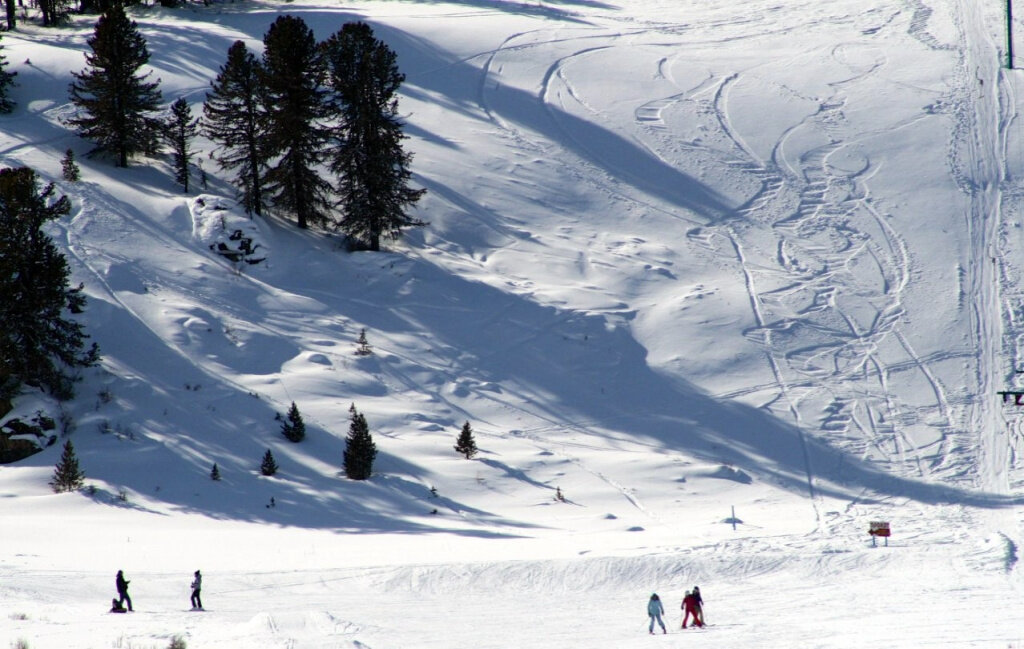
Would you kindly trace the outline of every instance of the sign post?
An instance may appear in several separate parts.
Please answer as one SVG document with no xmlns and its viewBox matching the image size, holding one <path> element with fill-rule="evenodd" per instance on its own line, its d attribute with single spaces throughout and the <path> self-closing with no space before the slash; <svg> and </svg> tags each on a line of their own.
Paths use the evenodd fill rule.
<svg viewBox="0 0 1024 649">
<path fill-rule="evenodd" d="M 1006 7 L 1007 39 L 1007 69 L 1013 69 L 1013 60 L 1014 56 L 1013 49 L 1012 4 L 1012 0 L 1007 0 Z"/>
<path fill-rule="evenodd" d="M 876 545 L 876 538 L 880 536 L 885 539 L 885 545 L 887 548 L 888 542 L 888 537 L 891 535 L 889 521 L 870 521 L 868 534 L 872 536 L 872 544 L 874 548 Z"/>
</svg>

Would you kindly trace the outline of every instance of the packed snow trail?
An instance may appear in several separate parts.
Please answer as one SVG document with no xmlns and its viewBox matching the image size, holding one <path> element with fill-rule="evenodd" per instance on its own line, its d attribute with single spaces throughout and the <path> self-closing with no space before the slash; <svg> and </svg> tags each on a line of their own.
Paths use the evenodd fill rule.
<svg viewBox="0 0 1024 649">
<path fill-rule="evenodd" d="M 964 101 L 961 117 L 966 123 L 956 132 L 961 136 L 953 144 L 963 162 L 964 188 L 971 196 L 970 209 L 964 216 L 970 243 L 966 284 L 969 297 L 969 318 L 972 341 L 978 350 L 976 374 L 978 384 L 967 424 L 981 439 L 979 478 L 982 487 L 1004 494 L 1008 489 L 1005 423 L 994 406 L 998 402 L 996 392 L 1011 373 L 1002 348 L 1002 312 L 999 294 L 999 278 L 995 273 L 998 250 L 997 234 L 1000 226 L 1001 186 L 1005 177 L 1004 166 L 1007 130 L 1013 119 L 1012 102 L 1006 101 L 1007 83 L 998 69 L 999 55 L 992 42 L 978 4 L 960 0 L 957 5 L 964 42 L 963 58 L 960 69 L 960 88 Z"/>
<path fill-rule="evenodd" d="M 1012 77 L 1018 73 L 1003 69 L 999 52 L 981 6 L 966 0 L 958 0 L 958 10 L 964 42 L 960 79 L 964 102 L 965 127 L 956 131 L 960 136 L 953 144 L 962 156 L 966 191 L 972 195 L 971 208 L 965 216 L 971 243 L 966 285 L 970 296 L 970 330 L 977 349 L 977 389 L 967 417 L 970 430 L 979 437 L 978 486 L 993 493 L 1012 495 L 1020 494 L 1021 468 L 1014 454 L 1014 420 L 1020 416 L 1011 410 L 1008 420 L 997 391 L 1020 388 L 1013 384 L 1017 378 L 1017 355 L 1013 347 L 1015 336 L 1006 336 L 1006 325 L 1011 319 L 1004 309 L 1003 290 L 1004 277 L 1000 272 L 1002 255 L 1007 254 L 1000 244 L 1004 203 L 1015 199 L 1004 195 L 1003 188 L 1008 186 L 1007 161 L 1013 146 L 1021 146 L 1019 130 L 1011 128 L 1018 120 L 1017 106 L 1019 101 Z M 1006 570 L 1011 571 L 1017 567 L 1017 550 L 1024 541 L 1024 520 L 1019 511 L 999 509 L 991 514 L 992 525 L 1007 544 Z M 1018 588 L 1024 587 L 1018 574 Z"/>
</svg>

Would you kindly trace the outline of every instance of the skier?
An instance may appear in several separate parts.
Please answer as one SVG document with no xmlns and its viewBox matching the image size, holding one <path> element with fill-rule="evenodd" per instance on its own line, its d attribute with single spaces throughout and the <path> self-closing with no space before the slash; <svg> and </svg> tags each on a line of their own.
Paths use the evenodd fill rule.
<svg viewBox="0 0 1024 649">
<path fill-rule="evenodd" d="M 685 595 L 682 601 L 681 607 L 684 611 L 684 615 L 681 628 L 687 628 L 687 622 L 691 615 L 693 618 L 693 626 L 699 627 L 704 625 L 698 614 L 698 606 L 696 596 L 690 591 L 686 591 Z"/>
<path fill-rule="evenodd" d="M 119 607 L 123 607 L 124 602 L 127 602 L 127 611 L 133 611 L 132 601 L 128 594 L 128 585 L 130 582 L 124 578 L 123 571 L 119 570 L 116 576 L 116 587 L 119 598 L 117 601 Z"/>
<path fill-rule="evenodd" d="M 653 635 L 653 632 L 655 621 L 659 624 L 664 634 L 668 632 L 662 619 L 662 615 L 664 614 L 664 609 L 658 595 L 654 592 L 649 600 L 647 610 L 650 618 L 649 633 Z"/>
<path fill-rule="evenodd" d="M 194 574 L 194 578 L 191 584 L 192 593 L 191 594 L 191 604 L 194 610 L 202 610 L 203 608 L 200 597 L 202 578 L 200 571 L 196 570 Z"/>
<path fill-rule="evenodd" d="M 693 588 L 693 593 L 696 603 L 696 613 L 699 618 L 700 622 L 702 626 L 706 624 L 704 617 L 703 608 L 703 601 L 699 587 L 695 585 Z"/>
</svg>

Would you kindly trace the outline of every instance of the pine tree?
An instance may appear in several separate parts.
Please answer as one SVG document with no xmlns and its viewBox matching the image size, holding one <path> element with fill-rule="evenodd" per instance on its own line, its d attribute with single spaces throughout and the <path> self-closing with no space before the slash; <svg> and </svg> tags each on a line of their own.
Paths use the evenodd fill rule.
<svg viewBox="0 0 1024 649">
<path fill-rule="evenodd" d="M 349 434 L 346 440 L 346 448 L 344 452 L 344 470 L 348 478 L 355 480 L 367 480 L 372 474 L 372 466 L 377 454 L 377 451 L 364 416 L 356 410 L 353 403 L 350 408 L 350 425 Z"/>
<path fill-rule="evenodd" d="M 362 328 L 357 343 L 357 348 L 355 352 L 356 355 L 364 356 L 373 354 L 372 348 L 367 339 L 365 328 Z"/>
<path fill-rule="evenodd" d="M 81 469 L 70 438 L 65 444 L 60 460 L 56 466 L 52 479 L 49 484 L 55 493 L 69 492 L 79 489 L 83 486 L 85 475 Z"/>
<path fill-rule="evenodd" d="M 71 4 L 70 0 L 37 0 L 37 4 L 42 15 L 43 26 L 55 26 L 64 23 L 67 19 L 71 8 Z"/>
<path fill-rule="evenodd" d="M 86 54 L 87 68 L 81 72 L 71 72 L 77 81 L 70 85 L 70 96 L 80 115 L 70 120 L 80 135 L 95 142 L 96 146 L 92 151 L 115 155 L 117 166 L 127 167 L 129 158 L 135 154 L 155 151 L 160 122 L 149 113 L 157 109 L 160 101 L 159 80 L 152 82 L 147 81 L 152 72 L 139 76 L 138 69 L 149 61 L 149 54 L 146 44 L 134 21 L 129 20 L 120 3 L 114 3 L 97 22 L 93 36 L 87 42 L 93 54 Z"/>
<path fill-rule="evenodd" d="M 80 180 L 80 170 L 74 158 L 74 153 L 72 149 L 68 148 L 62 161 L 62 177 L 69 182 L 76 182 Z"/>
<path fill-rule="evenodd" d="M 476 455 L 478 450 L 469 421 L 466 421 L 458 437 L 454 450 L 465 456 L 466 459 L 470 459 Z"/>
<path fill-rule="evenodd" d="M 299 228 L 328 223 L 328 197 L 331 185 L 320 176 L 317 168 L 322 161 L 327 132 L 321 123 L 325 115 L 324 65 L 313 32 L 301 18 L 285 15 L 277 18 L 264 37 L 265 48 L 261 67 L 263 95 L 262 103 L 266 111 L 267 120 L 264 141 L 268 159 L 273 161 L 264 175 L 264 188 L 275 208 L 295 216 Z"/>
<path fill-rule="evenodd" d="M 287 415 L 287 420 L 282 422 L 282 434 L 289 440 L 296 443 L 303 441 L 305 437 L 305 426 L 303 420 L 295 402 L 292 402 Z"/>
<path fill-rule="evenodd" d="M 11 88 L 15 85 L 14 78 L 18 72 L 9 72 L 6 58 L 2 53 L 4 47 L 0 44 L 0 113 L 9 113 L 13 111 L 14 104 L 9 97 Z"/>
<path fill-rule="evenodd" d="M 405 227 L 426 225 L 423 221 L 413 218 L 405 212 L 421 198 L 425 190 L 409 187 L 411 155 L 403 150 L 401 141 L 406 138 L 397 114 L 397 91 L 406 78 L 397 68 L 395 53 L 385 44 L 374 37 L 372 29 L 362 21 L 346 24 L 323 44 L 329 72 L 329 83 L 333 93 L 332 107 L 340 123 L 332 133 L 329 167 L 338 179 L 336 190 L 340 197 L 338 205 L 343 215 L 340 229 L 370 250 L 379 250 L 381 237 L 397 239 Z"/>
<path fill-rule="evenodd" d="M 175 181 L 182 186 L 185 193 L 189 193 L 189 169 L 192 152 L 192 140 L 197 134 L 198 119 L 193 119 L 190 106 L 184 98 L 180 98 L 171 105 L 171 116 L 166 125 L 165 137 L 173 152 L 173 165 L 175 172 Z"/>
<path fill-rule="evenodd" d="M 214 481 L 221 481 L 221 475 L 217 463 L 214 463 L 211 470 L 210 474 L 210 478 Z"/>
<path fill-rule="evenodd" d="M 262 461 L 260 469 L 263 476 L 274 476 L 278 470 L 278 466 L 275 461 L 270 449 L 267 449 Z"/>
<path fill-rule="evenodd" d="M 68 280 L 70 272 L 65 258 L 42 228 L 49 221 L 67 215 L 71 209 L 67 197 L 56 198 L 52 182 L 40 191 L 35 172 L 30 168 L 0 169 L 0 399 L 12 397 L 23 384 L 44 387 L 61 400 L 73 396 L 73 379 L 67 374 L 70 368 L 91 366 L 98 361 L 98 350 L 95 344 L 84 350 L 86 337 L 81 325 L 66 317 L 65 312 L 80 313 L 86 302 L 81 286 L 69 289 Z"/>
<path fill-rule="evenodd" d="M 261 102 L 262 93 L 260 63 L 240 39 L 229 48 L 227 59 L 206 97 L 202 127 L 205 135 L 220 146 L 212 156 L 223 170 L 237 170 L 234 182 L 246 213 L 261 215 L 265 206 L 261 178 L 266 162 L 262 140 L 262 130 L 265 120 Z"/>
</svg>

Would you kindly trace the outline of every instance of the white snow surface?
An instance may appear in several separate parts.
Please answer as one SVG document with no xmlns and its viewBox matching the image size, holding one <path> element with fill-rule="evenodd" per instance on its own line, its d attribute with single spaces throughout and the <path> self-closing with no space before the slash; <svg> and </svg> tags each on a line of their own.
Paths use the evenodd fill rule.
<svg viewBox="0 0 1024 649">
<path fill-rule="evenodd" d="M 71 72 L 82 70 L 94 16 L 55 30 L 24 20 L 1 41 L 17 82 L 14 114 L 0 117 L 0 165 L 32 167 L 73 201 L 71 216 L 48 227 L 89 297 L 82 321 L 103 352 L 102 366 L 83 372 L 75 399 L 61 405 L 28 391 L 15 404 L 17 413 L 62 412 L 90 488 L 57 496 L 48 488 L 61 443 L 0 471 L 0 648 L 165 648 L 177 634 L 193 649 L 288 647 L 385 649 L 713 647 L 717 648 L 1024 647 L 1021 410 L 996 392 L 1024 389 L 1022 178 L 1021 71 L 1006 69 L 1003 3 L 968 0 L 488 0 L 243 2 L 133 9 L 167 105 L 184 96 L 196 116 L 232 42 L 241 39 L 259 54 L 267 27 L 281 14 L 301 16 L 322 40 L 353 19 L 368 21 L 408 75 L 399 97 L 416 184 L 429 190 L 414 214 L 428 222 L 380 252 L 349 253 L 336 233 L 297 229 L 279 215 L 248 222 L 268 258 L 260 265 L 234 264 L 208 248 L 219 236 L 206 205 L 246 224 L 206 139 L 195 142 L 210 181 L 187 196 L 174 183 L 168 159 L 143 159 L 119 170 L 66 128 Z M 347 481 L 340 470 L 351 404 L 366 416 L 380 452 L 371 481 Z M 680 630 L 679 601 L 694 584 L 703 591 L 709 628 Z M 671 638 L 647 634 L 646 602 L 653 591 L 664 599 Z M 126 571 L 136 612 L 107 614 L 116 570 Z M 286 441 L 275 418 L 297 403 L 309 435 L 300 445 Z M 451 448 L 468 420 L 482 452 L 468 461 Z M 203 570 L 205 613 L 188 611 L 189 582 L 195 569 Z M 64 182 L 59 161 L 70 147 L 83 167 L 80 183 Z M 890 543 L 871 546 L 870 521 L 890 521 Z M 281 468 L 275 477 L 259 476 L 259 461 L 269 447 Z M 374 354 L 353 354 L 363 328 Z"/>
</svg>

